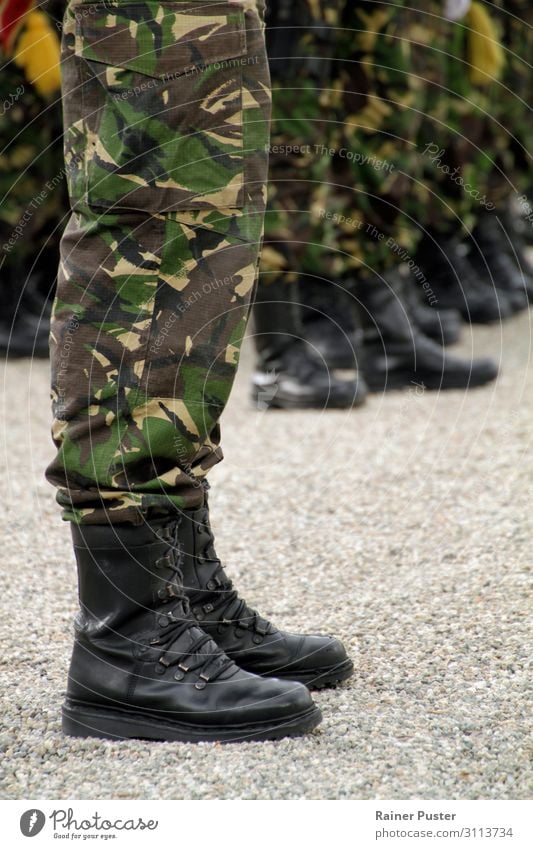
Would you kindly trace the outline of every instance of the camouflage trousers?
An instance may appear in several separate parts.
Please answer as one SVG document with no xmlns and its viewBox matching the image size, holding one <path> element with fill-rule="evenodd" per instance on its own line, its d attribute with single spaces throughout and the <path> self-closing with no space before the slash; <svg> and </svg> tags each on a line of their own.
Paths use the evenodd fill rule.
<svg viewBox="0 0 533 849">
<path fill-rule="evenodd" d="M 221 459 L 219 419 L 231 391 L 255 281 L 264 215 L 270 109 L 270 85 L 264 45 L 262 0 L 160 2 L 83 2 L 70 2 L 63 25 L 63 67 L 66 171 L 73 212 L 62 241 L 60 271 L 51 334 L 53 433 L 57 453 L 46 474 L 56 487 L 64 518 L 80 523 L 141 522 L 146 514 L 166 513 L 203 504 L 205 473 Z"/>
<path fill-rule="evenodd" d="M 422 167 L 416 139 L 427 104 L 424 76 L 414 71 L 415 54 L 420 39 L 430 40 L 433 21 L 402 0 L 393 4 L 378 0 L 362 0 L 358 2 L 315 0 L 279 0 L 271 5 L 286 13 L 272 18 L 273 42 L 280 41 L 279 57 L 275 51 L 271 57 L 274 111 L 272 132 L 270 176 L 265 245 L 261 266 L 265 283 L 280 276 L 287 280 L 303 271 L 327 279 L 382 273 L 398 264 L 404 252 L 413 253 L 421 235 L 415 214 L 423 209 L 425 190 L 418 179 Z"/>
<path fill-rule="evenodd" d="M 468 41 L 471 34 L 468 19 L 451 24 L 438 17 L 434 2 L 428 3 L 426 13 L 432 24 L 424 29 L 431 37 L 427 40 L 420 39 L 414 52 L 417 73 L 424 76 L 427 93 L 427 106 L 417 141 L 422 163 L 423 206 L 427 228 L 442 234 L 453 234 L 462 229 L 467 232 L 474 226 L 479 215 L 502 207 L 514 191 L 520 194 L 530 181 L 531 158 L 528 152 L 529 109 L 527 105 L 530 86 L 533 40 L 533 12 L 529 0 L 498 0 L 484 5 L 495 26 L 496 36 L 504 47 L 505 59 L 502 78 L 489 80 L 483 85 L 471 81 L 470 76 Z M 418 214 L 411 195 L 407 195 L 406 210 L 414 215 Z M 444 57 L 442 61 L 434 62 L 434 56 Z"/>
<path fill-rule="evenodd" d="M 504 42 L 509 47 L 505 81 L 476 86 L 470 79 L 468 59 L 469 23 L 445 19 L 443 0 L 389 3 L 384 0 L 361 0 L 357 2 L 314 0 L 276 0 L 271 6 L 278 13 L 270 16 L 279 50 L 272 54 L 274 119 L 265 247 L 262 260 L 262 282 L 295 279 L 302 271 L 327 280 L 381 274 L 414 255 L 420 239 L 427 230 L 445 237 L 470 232 L 481 212 L 494 209 L 494 193 L 509 188 L 512 157 L 525 167 L 524 140 L 528 109 L 524 108 L 529 35 L 524 24 L 528 0 L 486 4 L 495 20 L 506 7 Z"/>
</svg>

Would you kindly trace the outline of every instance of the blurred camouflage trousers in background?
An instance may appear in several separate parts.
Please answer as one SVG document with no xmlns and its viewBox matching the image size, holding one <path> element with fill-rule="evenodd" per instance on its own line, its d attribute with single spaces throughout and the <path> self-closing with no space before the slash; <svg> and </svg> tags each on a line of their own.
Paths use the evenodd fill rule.
<svg viewBox="0 0 533 849">
<path fill-rule="evenodd" d="M 460 279 L 461 289 L 456 288 L 457 295 L 470 301 L 467 316 L 479 320 L 498 320 L 527 307 L 533 296 L 533 287 L 524 242 L 518 232 L 511 200 L 525 195 L 531 186 L 531 157 L 527 150 L 528 99 L 531 82 L 532 13 L 526 0 L 493 4 L 475 0 L 465 18 L 455 21 L 436 34 L 426 60 L 422 48 L 414 54 L 424 69 L 435 70 L 427 61 L 440 50 L 443 54 L 445 71 L 441 80 L 433 75 L 428 84 L 428 105 L 418 145 L 423 163 L 422 183 L 427 191 L 425 225 L 428 232 L 421 245 L 419 258 L 426 274 L 434 279 Z M 407 211 L 411 211 L 410 193 L 407 200 Z M 457 252 L 466 249 L 466 259 Z M 470 295 L 477 292 L 475 305 Z"/>
<path fill-rule="evenodd" d="M 329 279 L 348 273 L 355 268 L 363 272 L 398 264 L 397 257 L 385 243 L 384 235 L 395 244 L 410 245 L 417 232 L 402 213 L 402 199 L 410 185 L 417 158 L 414 142 L 419 121 L 420 82 L 411 73 L 411 31 L 418 18 L 402 1 L 393 5 L 370 2 L 329 4 L 304 0 L 294 3 L 280 0 L 272 5 L 270 43 L 267 35 L 273 80 L 273 117 L 270 177 L 265 246 L 261 265 L 266 283 L 282 271 L 319 273 Z"/>
<path fill-rule="evenodd" d="M 493 74 L 481 71 L 475 64 L 476 53 L 472 49 L 475 21 L 468 17 L 452 23 L 438 19 L 434 2 L 428 4 L 424 17 L 430 18 L 432 38 L 425 44 L 420 41 L 413 53 L 418 73 L 423 74 L 427 84 L 427 105 L 418 144 L 423 160 L 422 180 L 426 189 L 427 224 L 434 232 L 455 233 L 458 229 L 471 230 L 480 216 L 504 206 L 514 190 L 519 191 L 528 181 L 524 179 L 531 166 L 531 157 L 527 154 L 528 95 L 531 79 L 533 11 L 528 0 L 499 1 L 493 4 L 477 3 L 492 22 L 494 40 L 503 46 L 501 67 Z"/>
<path fill-rule="evenodd" d="M 413 51 L 415 72 L 423 82 L 424 92 L 423 115 L 416 141 L 421 163 L 416 173 L 421 183 L 421 204 L 414 204 L 411 192 L 406 197 L 407 211 L 418 215 L 423 228 L 441 236 L 453 235 L 463 230 L 467 232 L 474 226 L 479 208 L 489 203 L 486 193 L 487 174 L 490 167 L 490 154 L 481 149 L 481 141 L 487 119 L 490 100 L 485 86 L 476 85 L 471 81 L 468 51 L 468 39 L 471 32 L 470 22 L 466 19 L 451 21 L 444 17 L 444 3 L 432 2 L 419 7 L 425 37 L 416 39 Z"/>
<path fill-rule="evenodd" d="M 458 388 L 493 379 L 497 371 L 493 362 L 460 360 L 443 353 L 443 346 L 459 340 L 461 320 L 491 322 L 527 306 L 528 297 L 512 263 L 499 261 L 494 274 L 501 289 L 512 289 L 512 304 L 470 265 L 461 238 L 470 232 L 480 214 L 493 159 L 479 144 L 486 125 L 491 86 L 502 66 L 493 58 L 493 26 L 480 2 L 453 10 L 442 0 L 391 3 L 380 0 L 327 3 L 320 0 L 273 0 L 267 20 L 267 43 L 273 78 L 273 120 L 269 195 L 260 281 L 254 312 L 258 358 L 251 391 L 259 403 L 269 390 L 271 407 L 342 407 L 364 402 L 366 387 L 379 392 L 385 387 L 409 385 L 413 380 L 432 388 Z M 350 372 L 353 378 L 332 374 L 331 369 Z M 486 272 L 486 258 L 482 255 L 480 273 Z"/>
<path fill-rule="evenodd" d="M 481 211 L 494 208 L 494 195 L 513 182 L 512 173 L 527 167 L 523 139 L 528 110 L 524 107 L 530 36 L 522 22 L 530 15 L 527 0 L 487 8 L 508 49 L 504 82 L 471 73 L 471 23 L 446 19 L 442 0 L 420 3 L 388 3 L 372 0 L 356 3 L 276 0 L 271 9 L 270 59 L 273 78 L 273 118 L 269 197 L 263 267 L 265 284 L 281 275 L 288 281 L 302 271 L 337 279 L 356 271 L 363 277 L 395 267 L 402 256 L 413 254 L 426 229 L 445 235 L 472 230 Z"/>
<path fill-rule="evenodd" d="M 357 274 L 368 277 L 397 266 L 401 255 L 414 253 L 435 202 L 433 194 L 441 189 L 439 170 L 424 163 L 423 140 L 443 133 L 456 96 L 447 86 L 451 63 L 446 51 L 451 48 L 455 24 L 442 17 L 442 3 L 416 4 L 374 2 L 323 4 L 300 0 L 300 4 L 277 2 L 273 7 L 279 10 L 271 25 L 282 28 L 275 37 L 271 58 L 274 108 L 269 196 L 266 224 L 266 248 L 262 262 L 267 282 L 279 270 L 318 272 L 330 279 Z M 453 186 L 452 199 L 468 210 L 472 202 Z M 429 134 L 423 130 L 428 121 L 434 127 Z"/>
<path fill-rule="evenodd" d="M 265 55 L 261 0 L 241 0 L 231 3 L 197 0 L 176 8 L 149 0 L 141 4 L 114 2 L 112 15 L 106 5 L 75 1 L 67 8 L 63 36 L 63 84 L 66 168 L 73 213 L 62 241 L 62 256 L 52 328 L 54 438 L 58 451 L 46 474 L 57 487 L 65 518 L 81 523 L 142 522 L 143 516 L 203 505 L 202 478 L 221 457 L 218 421 L 233 384 L 255 279 L 263 224 L 270 107 L 269 75 Z"/>
</svg>

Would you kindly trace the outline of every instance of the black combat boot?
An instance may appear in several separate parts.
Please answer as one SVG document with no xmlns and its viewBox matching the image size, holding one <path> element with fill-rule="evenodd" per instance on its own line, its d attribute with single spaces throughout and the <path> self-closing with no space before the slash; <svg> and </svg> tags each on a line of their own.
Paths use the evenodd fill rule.
<svg viewBox="0 0 533 849">
<path fill-rule="evenodd" d="M 453 344 L 459 341 L 461 334 L 462 321 L 460 313 L 454 309 L 434 309 L 429 305 L 430 300 L 413 275 L 408 275 L 404 280 L 404 301 L 411 317 L 422 332 L 431 339 L 444 346 Z"/>
<path fill-rule="evenodd" d="M 328 285 L 319 287 L 315 281 L 308 281 L 308 277 L 302 288 L 305 307 L 303 313 L 304 331 L 307 340 L 323 358 L 331 369 L 357 369 L 358 383 L 365 395 L 367 390 L 364 378 L 364 332 L 357 302 L 352 293 L 353 281 L 346 281 L 346 287 Z M 409 276 L 406 280 L 396 271 L 399 283 L 405 296 L 405 305 L 413 319 L 422 332 L 442 345 L 451 344 L 459 340 L 461 327 L 461 315 L 455 310 L 436 311 L 424 304 L 413 280 Z"/>
<path fill-rule="evenodd" d="M 46 316 L 40 317 L 34 314 L 22 305 L 12 322 L 0 320 L 0 356 L 7 357 L 11 359 L 31 358 L 46 359 L 49 355 L 49 320 Z"/>
<path fill-rule="evenodd" d="M 313 308 L 304 310 L 304 328 L 306 339 L 322 356 L 330 368 L 343 369 L 356 369 L 360 390 L 366 395 L 366 386 L 363 375 L 364 369 L 364 333 L 356 300 L 342 288 L 330 286 L 329 301 L 325 303 L 313 294 L 309 300 Z M 434 310 L 424 302 L 423 297 L 417 290 L 414 280 L 408 278 L 404 281 L 405 303 L 421 331 L 442 345 L 451 345 L 458 340 L 461 334 L 461 316 L 457 310 Z"/>
<path fill-rule="evenodd" d="M 302 682 L 310 688 L 320 688 L 338 683 L 352 676 L 353 665 L 341 643 L 334 638 L 325 636 L 302 636 L 281 631 L 248 606 L 239 596 L 216 554 L 209 519 L 209 511 L 206 498 L 206 507 L 193 511 L 182 511 L 178 535 L 180 548 L 183 553 L 183 580 L 193 613 L 204 631 L 208 633 L 222 650 L 243 669 L 260 675 Z"/>
<path fill-rule="evenodd" d="M 365 399 L 366 392 L 363 384 L 359 385 L 357 379 L 346 379 L 338 377 L 305 339 L 300 317 L 299 291 L 294 284 L 282 282 L 259 286 L 253 312 L 255 328 L 254 339 L 258 356 L 257 366 L 252 381 L 252 398 L 260 409 L 272 408 L 285 409 L 314 408 L 345 408 L 361 404 Z"/>
<path fill-rule="evenodd" d="M 2 284 L 2 297 L 0 315 L 0 355 L 15 359 L 28 357 L 35 358 L 49 358 L 50 300 L 42 296 L 37 287 L 35 274 L 26 281 L 23 268 L 17 276 L 12 268 L 4 269 Z"/>
<path fill-rule="evenodd" d="M 85 737 L 132 738 L 173 741 L 250 741 L 300 735 L 314 728 L 322 717 L 303 684 L 262 678 L 242 670 L 220 650 L 192 616 L 183 586 L 180 524 L 173 517 L 135 526 L 72 526 L 79 578 L 80 611 L 76 624 L 76 634 L 63 713 L 63 728 L 66 734 Z"/>
<path fill-rule="evenodd" d="M 370 389 L 376 391 L 392 388 L 399 388 L 413 384 L 422 385 L 427 389 L 442 389 L 467 388 L 481 385 L 497 377 L 497 366 L 488 358 L 471 361 L 449 354 L 445 349 L 422 333 L 402 299 L 402 288 L 399 284 L 397 274 L 389 277 L 357 281 L 356 290 L 363 309 L 365 357 L 365 379 Z"/>
<path fill-rule="evenodd" d="M 520 268 L 513 252 L 513 247 L 512 243 L 499 223 L 495 213 L 487 212 L 481 214 L 474 230 L 469 259 L 480 275 L 490 276 L 498 290 L 503 291 L 513 310 L 518 311 L 526 308 L 533 299 L 533 278 L 526 265 Z"/>
<path fill-rule="evenodd" d="M 454 238 L 447 239 L 427 236 L 423 239 L 417 254 L 417 262 L 428 282 L 436 298 L 430 305 L 437 310 L 456 309 L 466 321 L 472 323 L 489 323 L 507 318 L 514 310 L 508 300 L 506 293 L 496 288 L 488 278 L 488 273 L 481 277 L 476 268 L 472 265 L 461 244 Z"/>
<path fill-rule="evenodd" d="M 302 322 L 305 338 L 319 357 L 325 361 L 330 368 L 345 370 L 356 370 L 359 393 L 363 400 L 368 391 L 362 376 L 363 342 L 363 333 L 358 313 L 357 303 L 351 293 L 339 284 L 306 275 L 299 279 L 299 290 L 302 307 Z"/>
<path fill-rule="evenodd" d="M 517 263 L 520 270 L 529 276 L 529 280 L 533 275 L 533 260 L 526 237 L 527 233 L 525 226 L 525 222 L 512 209 L 505 209 L 498 213 L 500 218 L 508 247 L 508 251 L 513 257 Z M 533 292 L 529 284 L 527 288 L 530 303 L 533 302 Z"/>
</svg>

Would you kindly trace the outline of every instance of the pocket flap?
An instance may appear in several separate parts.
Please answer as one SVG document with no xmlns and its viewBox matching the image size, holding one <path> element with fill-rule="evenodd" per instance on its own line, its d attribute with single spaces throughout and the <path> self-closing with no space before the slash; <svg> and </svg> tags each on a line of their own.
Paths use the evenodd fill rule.
<svg viewBox="0 0 533 849">
<path fill-rule="evenodd" d="M 243 56 L 246 52 L 246 34 L 243 8 L 235 3 L 160 2 L 155 0 L 140 3 L 84 3 L 76 6 L 76 54 L 87 60 L 124 68 L 157 78 L 168 79 L 194 69 Z"/>
</svg>

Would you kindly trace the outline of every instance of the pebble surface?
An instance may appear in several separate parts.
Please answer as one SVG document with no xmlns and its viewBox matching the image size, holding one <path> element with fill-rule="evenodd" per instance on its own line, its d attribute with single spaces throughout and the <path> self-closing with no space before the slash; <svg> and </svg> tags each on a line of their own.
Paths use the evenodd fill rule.
<svg viewBox="0 0 533 849">
<path fill-rule="evenodd" d="M 0 763 L 1 798 L 234 799 L 528 799 L 533 789 L 529 730 L 533 713 L 528 665 L 530 629 L 529 612 L 533 479 L 531 436 L 533 385 L 531 368 L 531 315 L 524 314 L 500 327 L 465 329 L 462 352 L 496 356 L 502 372 L 496 384 L 469 392 L 426 392 L 416 389 L 373 396 L 364 408 L 350 411 L 276 413 L 254 410 L 247 396 L 252 357 L 249 347 L 223 422 L 225 462 L 212 472 L 212 516 L 219 552 L 246 598 L 287 630 L 325 631 L 343 638 L 356 664 L 356 675 L 342 687 L 315 695 L 325 717 L 321 726 L 308 737 L 269 743 L 183 745 L 136 742 L 115 743 L 63 738 L 60 717 L 76 602 L 75 574 L 67 527 L 62 523 L 43 472 L 51 454 L 47 362 L 10 362 L 3 369 L 1 503 L 3 532 L 0 577 L 1 692 Z"/>
</svg>

